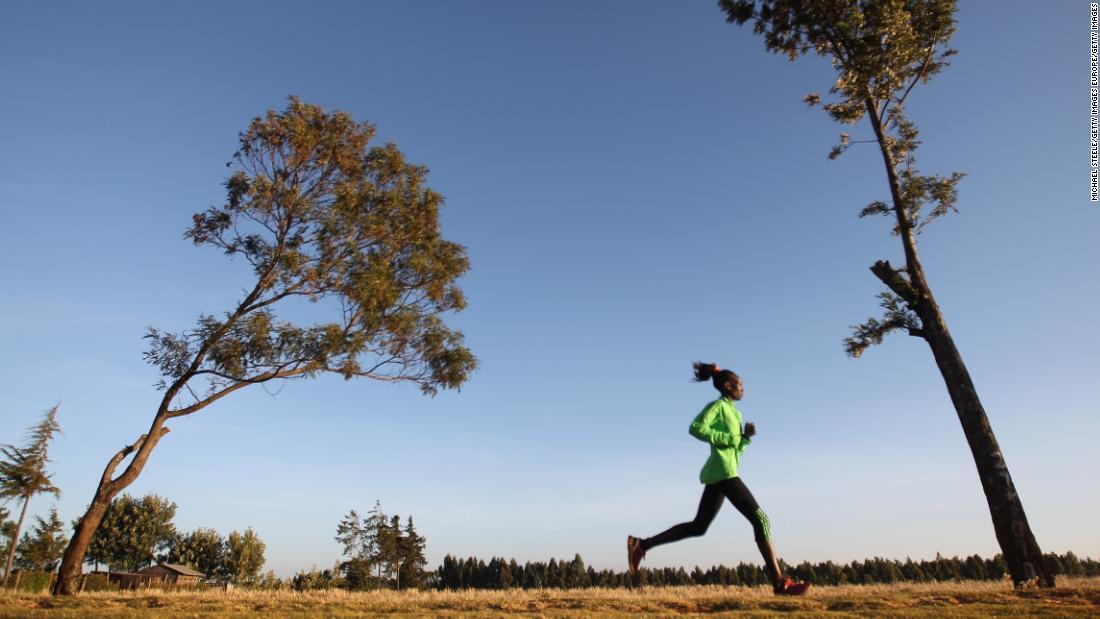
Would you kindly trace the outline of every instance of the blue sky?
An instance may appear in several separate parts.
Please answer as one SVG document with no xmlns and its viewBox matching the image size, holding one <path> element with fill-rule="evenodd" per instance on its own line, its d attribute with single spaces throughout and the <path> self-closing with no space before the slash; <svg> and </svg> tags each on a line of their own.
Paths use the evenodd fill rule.
<svg viewBox="0 0 1100 619">
<path fill-rule="evenodd" d="M 282 107 L 290 94 L 377 124 L 380 136 L 431 168 L 430 185 L 444 195 L 443 235 L 467 246 L 473 268 L 462 284 L 471 306 L 452 319 L 482 363 L 463 391 L 425 398 L 413 387 L 326 378 L 242 392 L 175 423 L 130 493 L 157 492 L 178 503 L 177 527 L 254 528 L 267 543 L 267 566 L 283 575 L 337 560 L 336 524 L 349 509 L 367 510 L 378 498 L 388 513 L 411 514 L 427 540 L 431 567 L 446 554 L 540 560 L 580 553 L 591 565 L 624 569 L 624 536 L 651 535 L 694 515 L 707 448 L 687 435 L 687 424 L 715 392 L 689 381 L 692 360 L 715 361 L 742 374 L 747 392 L 740 408 L 760 431 L 743 462 L 743 477 L 771 518 L 779 552 L 787 561 L 996 553 L 996 543 L 969 451 L 928 348 L 899 334 L 853 361 L 841 349 L 850 326 L 876 313 L 873 261 L 902 258 L 886 220 L 857 220 L 860 208 L 887 195 L 881 161 L 870 145 L 856 146 L 836 162 L 825 157 L 841 130 L 866 140 L 869 127 L 843 128 L 800 102 L 807 91 L 827 91 L 833 72 L 818 58 L 793 63 L 765 52 L 760 38 L 731 25 L 710 2 L 400 3 L 6 3 L 0 19 L 0 207 L 0 263 L 6 288 L 0 304 L 0 442 L 14 442 L 58 398 L 63 432 L 52 452 L 63 518 L 80 515 L 109 456 L 146 429 L 159 398 L 154 370 L 142 362 L 144 327 L 186 329 L 200 313 L 227 310 L 248 283 L 248 268 L 181 238 L 192 214 L 218 203 L 238 132 L 257 114 Z M 990 416 L 1043 550 L 1100 556 L 1100 506 L 1095 477 L 1100 332 L 1097 328 L 1100 209 L 1088 200 L 1087 3 L 963 3 L 951 67 L 912 95 L 909 113 L 923 133 L 917 162 L 926 172 L 964 171 L 959 209 L 920 236 L 920 250 L 932 285 Z M 759 560 L 747 522 L 727 506 L 704 538 L 655 549 L 646 564 L 694 566 Z M 44 514 L 53 499 L 39 498 L 31 510 Z"/>
</svg>

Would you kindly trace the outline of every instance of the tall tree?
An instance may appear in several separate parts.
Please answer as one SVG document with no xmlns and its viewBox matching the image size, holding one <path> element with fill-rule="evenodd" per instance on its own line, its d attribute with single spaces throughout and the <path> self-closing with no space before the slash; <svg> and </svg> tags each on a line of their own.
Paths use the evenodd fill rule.
<svg viewBox="0 0 1100 619">
<path fill-rule="evenodd" d="M 152 493 L 137 500 L 128 494 L 123 494 L 111 503 L 92 542 L 92 547 L 97 549 L 97 559 L 106 562 L 115 570 L 134 571 L 152 563 L 158 554 L 167 551 L 177 536 L 173 522 L 177 504 Z M 76 522 L 73 529 L 79 526 Z"/>
<path fill-rule="evenodd" d="M 17 543 L 31 497 L 38 494 L 49 493 L 60 499 L 60 489 L 53 485 L 50 474 L 45 469 L 49 462 L 48 453 L 49 444 L 55 434 L 60 433 L 60 427 L 56 419 L 59 403 L 44 413 L 42 420 L 27 431 L 26 443 L 22 448 L 7 444 L 0 447 L 0 500 L 22 500 L 22 506 L 20 516 L 9 539 L 2 586 L 7 586 L 13 559 L 17 548 Z"/>
<path fill-rule="evenodd" d="M 390 517 L 388 524 L 383 525 L 381 540 L 381 549 L 386 567 L 387 578 L 391 579 L 399 577 L 399 569 L 401 561 L 401 552 L 403 548 L 400 518 L 397 514 Z M 398 580 L 395 588 L 400 588 L 400 581 Z"/>
<path fill-rule="evenodd" d="M 202 573 L 208 578 L 212 579 L 226 576 L 225 570 L 227 541 L 214 529 L 204 528 L 199 528 L 188 533 L 176 536 L 173 540 L 167 556 L 169 562 L 187 565 Z"/>
<path fill-rule="evenodd" d="M 231 532 L 226 541 L 224 556 L 226 573 L 231 582 L 238 584 L 251 584 L 256 580 L 265 562 L 264 554 L 266 546 L 249 526 L 244 533 L 235 531 Z"/>
<path fill-rule="evenodd" d="M 855 358 L 890 332 L 900 330 L 929 344 L 967 439 L 991 513 L 995 534 L 1016 585 L 1037 580 L 1041 586 L 1054 586 L 986 414 L 933 293 L 917 253 L 917 236 L 930 222 L 956 209 L 957 185 L 964 175 L 955 171 L 949 176 L 919 174 L 913 156 L 919 144 L 917 127 L 905 116 L 903 105 L 917 84 L 926 82 L 947 65 L 946 59 L 956 52 L 947 46 L 955 30 L 955 0 L 718 0 L 729 22 L 741 25 L 752 20 L 755 33 L 763 35 L 766 49 L 795 59 L 811 52 L 830 58 L 839 75 L 830 91 L 838 100 L 823 105 L 830 118 L 843 124 L 855 124 L 867 117 L 883 160 L 890 194 L 890 203 L 876 200 L 861 211 L 860 216 L 887 215 L 893 222 L 893 234 L 900 239 L 905 263 L 900 269 L 881 259 L 870 270 L 887 288 L 879 295 L 885 315 L 857 326 L 845 343 L 848 354 Z M 829 157 L 835 159 L 854 143 L 845 132 Z M 820 103 L 820 96 L 813 92 L 805 98 L 810 106 Z"/>
<path fill-rule="evenodd" d="M 5 508 L 0 505 L 0 556 L 7 557 L 10 543 L 15 536 L 16 523 L 10 520 L 10 512 Z"/>
<path fill-rule="evenodd" d="M 386 557 L 383 549 L 387 516 L 383 511 L 379 499 L 375 504 L 363 521 L 366 543 L 366 558 L 368 562 L 375 570 L 375 582 L 381 587 L 381 576 Z"/>
<path fill-rule="evenodd" d="M 370 542 L 364 520 L 360 518 L 356 510 L 352 510 L 338 523 L 337 534 L 334 539 L 344 547 L 343 554 L 349 559 L 340 564 L 340 570 L 344 577 L 347 588 L 354 590 L 361 590 L 369 588 L 371 564 L 370 559 Z"/>
<path fill-rule="evenodd" d="M 50 509 L 48 517 L 34 516 L 37 522 L 31 532 L 25 533 L 18 546 L 18 554 L 17 563 L 20 568 L 44 571 L 52 571 L 61 557 L 67 542 L 67 538 L 64 532 L 65 526 L 55 506 Z"/>
<path fill-rule="evenodd" d="M 476 367 L 476 359 L 464 345 L 462 334 L 447 327 L 441 315 L 465 308 L 465 299 L 455 281 L 469 269 L 464 247 L 441 238 L 437 214 L 443 198 L 424 184 L 428 169 L 408 162 L 394 144 L 370 145 L 376 131 L 372 125 L 356 123 L 346 112 L 328 113 L 293 96 L 285 110 L 256 118 L 240 136 L 240 147 L 230 163 L 237 168 L 226 182 L 226 204 L 195 215 L 184 237 L 244 259 L 253 268 L 254 280 L 238 304 L 222 315 L 200 315 L 195 327 L 177 334 L 150 328 L 145 359 L 160 370 L 163 393 L 147 432 L 119 451 L 108 461 L 90 504 L 66 550 L 54 593 L 73 594 L 86 550 L 111 500 L 138 478 L 156 445 L 168 433 L 168 421 L 199 412 L 218 400 L 249 385 L 311 377 L 323 372 L 388 381 L 413 382 L 426 394 L 460 386 Z M 334 311 L 334 321 L 303 326 L 278 319 L 275 310 L 285 300 L 324 301 L 322 307 Z M 128 456 L 130 461 L 117 476 L 116 470 Z"/>
<path fill-rule="evenodd" d="M 425 569 L 427 562 L 425 554 L 426 546 L 426 538 L 418 534 L 415 528 L 411 514 L 407 519 L 406 525 L 401 540 L 400 562 L 398 580 L 399 587 L 417 589 L 423 585 L 425 577 Z"/>
</svg>

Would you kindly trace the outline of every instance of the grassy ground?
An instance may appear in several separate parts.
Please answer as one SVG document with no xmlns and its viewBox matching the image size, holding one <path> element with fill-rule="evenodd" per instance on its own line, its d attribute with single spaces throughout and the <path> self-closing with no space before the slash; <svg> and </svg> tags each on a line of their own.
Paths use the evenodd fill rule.
<svg viewBox="0 0 1100 619">
<path fill-rule="evenodd" d="M 1060 579 L 1057 589 L 1016 591 L 1004 583 L 969 582 L 937 584 L 816 587 L 804 598 L 776 598 L 769 590 L 734 587 L 681 587 L 671 588 L 504 591 L 424 592 L 363 592 L 326 591 L 305 593 L 236 591 L 226 592 L 187 592 L 87 593 L 61 599 L 42 594 L 0 593 L 0 617 L 242 617 L 259 615 L 285 617 L 344 617 L 386 614 L 421 616 L 495 616 L 510 614 L 551 617 L 653 615 L 783 616 L 1002 617 L 1059 617 L 1100 616 L 1100 579 Z"/>
</svg>

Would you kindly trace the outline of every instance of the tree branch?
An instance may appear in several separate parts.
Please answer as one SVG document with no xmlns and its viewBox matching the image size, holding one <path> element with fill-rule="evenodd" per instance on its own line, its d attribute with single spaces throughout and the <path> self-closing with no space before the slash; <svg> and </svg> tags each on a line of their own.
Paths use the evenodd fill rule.
<svg viewBox="0 0 1100 619">
<path fill-rule="evenodd" d="M 912 308 L 916 308 L 919 298 L 911 283 L 901 276 L 901 271 L 893 268 L 888 261 L 879 260 L 870 269 L 874 275 L 896 294 L 904 300 Z"/>
<path fill-rule="evenodd" d="M 901 98 L 897 99 L 893 107 L 885 117 L 884 126 L 888 127 L 894 113 L 902 104 L 916 84 L 923 78 L 925 72 L 931 61 L 938 39 L 938 35 L 933 39 L 926 57 L 922 64 L 921 68 L 916 75 L 903 94 Z M 885 114 L 889 101 L 882 111 Z"/>
<path fill-rule="evenodd" d="M 304 367 L 287 371 L 274 371 L 244 379 L 235 379 L 240 381 L 212 395 L 185 408 L 166 411 L 165 418 L 170 419 L 187 415 L 196 412 L 227 395 L 248 385 L 260 383 L 275 379 L 288 378 L 302 374 L 307 371 Z M 203 373 L 213 373 L 208 370 Z"/>
<path fill-rule="evenodd" d="M 117 467 L 125 457 L 138 450 L 145 441 L 148 435 L 143 433 L 134 443 L 123 448 L 116 453 L 108 463 L 99 482 L 101 487 L 108 486 L 113 482 L 112 477 Z M 162 437 L 171 430 L 166 427 L 162 427 L 159 431 L 158 439 Z"/>
</svg>

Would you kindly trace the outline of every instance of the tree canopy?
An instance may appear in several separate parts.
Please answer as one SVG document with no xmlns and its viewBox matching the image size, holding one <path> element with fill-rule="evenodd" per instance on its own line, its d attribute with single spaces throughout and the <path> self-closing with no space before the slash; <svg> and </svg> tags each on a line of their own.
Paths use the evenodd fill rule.
<svg viewBox="0 0 1100 619">
<path fill-rule="evenodd" d="M 216 530 L 208 528 L 199 528 L 186 534 L 179 534 L 172 542 L 167 555 L 168 562 L 190 566 L 203 574 L 209 579 L 225 577 L 226 550 L 225 552 L 226 541 Z"/>
<path fill-rule="evenodd" d="M 48 493 L 60 498 L 61 490 L 52 483 L 51 475 L 45 468 L 50 461 L 48 455 L 49 445 L 55 434 L 60 433 L 60 427 L 56 419 L 59 403 L 45 412 L 41 421 L 27 431 L 25 445 L 20 447 L 9 444 L 0 446 L 0 500 L 22 500 L 22 507 L 20 516 L 14 526 L 8 526 L 4 528 L 9 537 L 6 547 L 6 560 L 2 584 L 7 584 L 19 537 L 31 498 L 37 494 Z"/>
<path fill-rule="evenodd" d="M 370 146 L 376 129 L 368 123 L 358 124 L 345 112 L 330 114 L 293 96 L 286 110 L 255 119 L 240 137 L 240 148 L 229 165 L 237 167 L 226 183 L 227 203 L 195 215 L 186 236 L 196 244 L 212 246 L 250 263 L 257 283 L 236 308 L 222 317 L 202 315 L 193 329 L 175 334 L 150 328 L 147 360 L 161 369 L 161 386 L 175 392 L 186 385 L 196 397 L 191 403 L 169 412 L 169 418 L 191 413 L 234 390 L 250 384 L 333 372 L 344 376 L 415 382 L 426 393 L 460 386 L 477 364 L 459 332 L 447 328 L 440 315 L 465 308 L 466 300 L 455 281 L 470 267 L 463 247 L 441 238 L 437 216 L 443 198 L 425 185 L 426 167 L 409 163 L 393 143 Z M 274 304 L 290 298 L 333 302 L 338 320 L 304 326 L 278 319 Z"/>
<path fill-rule="evenodd" d="M 22 569 L 49 571 L 53 570 L 61 556 L 68 541 L 64 523 L 59 517 L 56 507 L 51 507 L 47 518 L 35 516 L 36 523 L 32 530 L 24 534 L 18 546 L 17 553 L 17 565 Z"/>
<path fill-rule="evenodd" d="M 55 418 L 60 405 L 56 405 L 45 412 L 41 421 L 27 430 L 25 446 L 19 447 L 10 444 L 0 445 L 0 500 L 23 499 L 42 493 L 48 493 L 60 498 L 61 490 L 52 483 L 51 475 L 46 470 L 46 466 L 50 461 L 48 457 L 49 444 L 55 434 L 60 433 L 60 427 Z"/>
<path fill-rule="evenodd" d="M 243 532 L 232 531 L 227 539 L 224 552 L 225 565 L 224 572 L 231 582 L 242 584 L 247 584 L 255 582 L 265 562 L 264 554 L 266 546 L 250 527 Z"/>
<path fill-rule="evenodd" d="M 172 522 L 178 505 L 153 493 L 137 499 L 125 493 L 112 502 L 92 541 L 89 554 L 90 559 L 108 563 L 114 570 L 135 571 L 154 562 L 158 554 L 166 552 L 176 535 L 175 527 Z"/>
<path fill-rule="evenodd" d="M 948 65 L 947 59 L 956 53 L 948 44 L 955 31 L 955 1 L 949 0 L 719 0 L 729 22 L 741 25 L 751 21 L 755 33 L 763 36 L 767 50 L 795 59 L 810 52 L 830 58 L 838 74 L 829 92 L 837 98 L 822 105 L 827 114 L 838 123 L 854 125 L 869 114 L 876 133 L 874 140 L 854 140 L 844 132 L 828 156 L 834 160 L 858 142 L 880 142 L 888 164 L 894 206 L 876 199 L 860 211 L 859 216 L 883 215 L 895 217 L 894 235 L 919 234 L 930 222 L 956 209 L 958 183 L 965 175 L 955 171 L 949 176 L 920 174 L 915 167 L 919 131 L 904 113 L 904 103 L 918 83 L 926 82 Z M 843 342 L 847 353 L 854 358 L 895 330 L 902 330 L 914 335 L 923 333 L 923 321 L 917 308 L 920 303 L 918 266 L 914 248 L 907 247 L 907 270 L 894 270 L 885 260 L 876 266 L 876 275 L 887 282 L 888 289 L 879 294 L 884 315 L 853 327 L 853 334 Z M 803 99 L 811 107 L 822 103 L 821 96 L 813 91 Z"/>
</svg>

